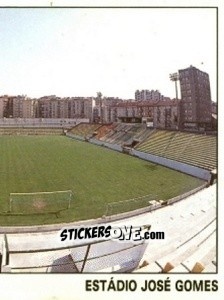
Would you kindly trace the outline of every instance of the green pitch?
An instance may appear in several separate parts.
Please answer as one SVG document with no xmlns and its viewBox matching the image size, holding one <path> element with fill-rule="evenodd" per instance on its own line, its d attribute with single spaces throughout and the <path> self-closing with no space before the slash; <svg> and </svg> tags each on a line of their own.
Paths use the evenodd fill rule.
<svg viewBox="0 0 224 300">
<path fill-rule="evenodd" d="M 0 160 L 0 225 L 20 225 L 60 223 L 100 217 L 105 214 L 107 203 L 129 199 L 151 194 L 158 199 L 168 199 L 190 190 L 202 184 L 201 180 L 142 160 L 101 147 L 96 146 L 86 142 L 81 142 L 61 136 L 2 136 L 0 139 L 0 147 L 1 151 Z M 17 216 L 7 216 L 3 213 L 9 209 L 9 193 L 25 193 L 58 191 L 73 190 L 74 197 L 69 210 L 61 212 L 58 218 L 54 215 L 45 214 Z"/>
</svg>

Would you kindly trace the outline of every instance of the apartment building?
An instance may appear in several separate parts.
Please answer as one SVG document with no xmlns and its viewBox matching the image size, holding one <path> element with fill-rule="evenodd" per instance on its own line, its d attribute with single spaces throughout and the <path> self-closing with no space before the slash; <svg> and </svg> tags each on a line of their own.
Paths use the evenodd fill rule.
<svg viewBox="0 0 224 300">
<path fill-rule="evenodd" d="M 178 115 L 177 116 L 178 108 L 178 104 L 177 100 L 165 99 L 167 100 L 149 101 L 124 101 L 112 107 L 111 108 L 111 112 L 116 118 L 113 122 L 126 122 L 130 123 L 135 122 L 143 122 L 145 119 L 148 122 L 153 122 L 153 126 L 157 128 L 177 129 L 177 125 Z"/>
<path fill-rule="evenodd" d="M 87 118 L 91 121 L 92 121 L 93 111 L 93 98 L 91 97 L 72 97 L 67 100 L 68 102 L 68 118 Z"/>
<path fill-rule="evenodd" d="M 13 97 L 11 105 L 12 105 L 12 117 L 15 118 L 33 118 L 34 116 L 33 104 L 33 100 L 30 99 L 25 96 L 15 96 L 17 97 Z"/>
<path fill-rule="evenodd" d="M 112 122 L 141 122 L 145 120 L 153 124 L 154 127 L 160 128 L 181 129 L 188 128 L 196 130 L 202 130 L 211 127 L 211 118 L 213 112 L 213 118 L 218 107 L 211 100 L 210 83 L 208 74 L 192 66 L 188 68 L 179 70 L 179 75 L 181 94 L 181 100 L 172 100 L 168 97 L 163 96 L 158 90 L 136 90 L 135 95 L 135 99 L 124 100 L 116 97 L 103 97 L 100 93 L 96 98 L 92 97 L 67 97 L 61 98 L 54 95 L 46 96 L 36 99 L 30 99 L 25 96 L 4 96 L 0 97 L 0 118 L 49 118 L 77 119 L 85 118 L 93 122 L 111 123 Z"/>
<path fill-rule="evenodd" d="M 34 111 L 33 100 L 31 99 L 26 99 L 23 101 L 22 112 L 22 117 L 25 118 L 33 118 L 34 116 Z"/>
<path fill-rule="evenodd" d="M 115 121 L 117 118 L 117 116 L 114 110 L 112 110 L 112 107 L 116 106 L 119 103 L 123 103 L 121 102 L 125 101 L 117 97 L 103 97 L 102 99 L 96 98 L 94 102 L 95 102 L 93 108 L 93 118 L 94 122 L 98 122 L 100 121 L 103 123 L 108 123 L 115 122 Z"/>
<path fill-rule="evenodd" d="M 192 66 L 178 71 L 179 75 L 181 95 L 180 108 L 180 122 L 182 127 L 196 129 L 204 129 L 210 125 L 211 121 L 212 103 L 211 99 L 210 84 L 209 76 L 207 73 L 200 70 Z"/>
<path fill-rule="evenodd" d="M 165 99 L 164 98 L 164 96 L 158 91 L 160 90 L 148 90 L 144 89 L 146 90 L 136 90 L 135 93 L 135 100 L 138 101 L 146 101 L 151 100 L 156 101 Z"/>
<path fill-rule="evenodd" d="M 136 102 L 128 101 L 124 101 L 124 102 L 117 105 L 117 121 L 128 122 L 141 122 L 141 118 L 139 115 L 138 103 L 135 101 Z"/>
<path fill-rule="evenodd" d="M 15 97 L 13 96 L 12 96 L 5 95 L 0 97 L 0 118 L 12 118 L 13 116 L 13 101 Z"/>
<path fill-rule="evenodd" d="M 6 117 L 5 116 L 5 112 L 8 99 L 8 97 L 6 96 L 1 96 L 0 99 L 0 118 Z"/>
<path fill-rule="evenodd" d="M 153 123 L 154 127 L 158 128 L 175 129 L 173 130 L 178 129 L 178 101 L 176 100 L 169 100 L 165 101 L 158 101 L 156 105 L 154 106 L 153 115 Z"/>
<path fill-rule="evenodd" d="M 43 118 L 87 118 L 91 120 L 92 118 L 92 108 L 93 110 L 92 101 L 92 97 L 87 98 L 81 97 L 75 97 L 61 98 L 57 97 L 54 95 L 50 96 L 45 96 L 35 101 L 36 105 L 36 117 Z"/>
</svg>

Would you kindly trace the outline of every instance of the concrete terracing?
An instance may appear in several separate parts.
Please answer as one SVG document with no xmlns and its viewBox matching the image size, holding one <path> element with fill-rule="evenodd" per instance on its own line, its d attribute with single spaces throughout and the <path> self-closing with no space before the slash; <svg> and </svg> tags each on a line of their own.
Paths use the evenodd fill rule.
<svg viewBox="0 0 224 300">
<path fill-rule="evenodd" d="M 151 225 L 150 232 L 164 232 L 166 239 L 151 239 L 146 242 L 119 242 L 115 240 L 105 241 L 88 245 L 88 240 L 74 240 L 66 242 L 61 242 L 60 235 L 61 229 L 46 231 L 33 232 L 23 233 L 9 233 L 0 235 L 0 242 L 2 246 L 3 259 L 1 272 L 119 272 L 129 271 L 142 272 L 148 272 L 152 273 L 157 272 L 216 272 L 216 184 L 198 192 L 180 201 L 156 210 L 149 212 L 140 215 L 110 223 L 112 226 L 119 227 L 123 225 L 129 226 L 140 226 L 148 224 Z M 68 225 L 73 229 L 76 225 Z M 108 222 L 103 225 L 107 226 Z"/>
<path fill-rule="evenodd" d="M 157 223 L 163 226 L 164 230 L 167 234 L 167 239 L 161 242 L 165 243 L 158 245 L 158 241 L 150 243 L 147 248 L 140 264 L 142 267 L 135 271 L 140 272 L 152 272 L 150 273 L 167 272 L 178 273 L 187 272 L 200 273 L 215 260 L 216 250 L 216 190 L 215 186 L 210 186 L 212 187 L 203 190 L 196 194 L 191 196 L 187 199 L 173 205 L 173 210 L 169 212 L 167 211 L 172 207 L 170 206 L 157 213 L 157 218 L 161 217 L 162 221 L 158 219 Z M 210 268 L 206 270 L 213 270 L 217 268 Z"/>
</svg>

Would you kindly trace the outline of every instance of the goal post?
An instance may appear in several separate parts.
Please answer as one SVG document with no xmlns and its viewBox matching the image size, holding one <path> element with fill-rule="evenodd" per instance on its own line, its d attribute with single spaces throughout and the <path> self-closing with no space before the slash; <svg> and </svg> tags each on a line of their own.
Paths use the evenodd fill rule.
<svg viewBox="0 0 224 300">
<path fill-rule="evenodd" d="M 43 192 L 27 193 L 10 193 L 9 208 L 9 213 L 16 214 L 30 214 L 57 213 L 63 210 L 71 209 L 71 202 L 73 198 L 73 192 L 70 190 L 66 190 L 64 191 Z"/>
<path fill-rule="evenodd" d="M 135 198 L 119 201 L 111 202 L 106 204 L 105 216 L 109 216 L 126 212 L 131 211 L 149 206 L 151 200 L 155 200 L 159 198 L 158 197 L 157 195 L 149 194 L 148 195 L 142 196 Z"/>
</svg>

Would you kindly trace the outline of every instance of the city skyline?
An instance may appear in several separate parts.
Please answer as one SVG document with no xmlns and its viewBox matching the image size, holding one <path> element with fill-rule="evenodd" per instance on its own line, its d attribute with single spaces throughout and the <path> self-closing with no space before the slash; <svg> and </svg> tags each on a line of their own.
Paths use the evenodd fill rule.
<svg viewBox="0 0 224 300">
<path fill-rule="evenodd" d="M 62 97 L 82 96 L 86 97 L 95 96 L 98 91 L 102 92 L 103 96 L 127 99 L 134 99 L 135 91 L 145 89 L 157 89 L 164 95 L 171 98 L 175 98 L 175 90 L 174 85 L 169 78 L 169 74 L 192 65 L 210 75 L 212 101 L 216 101 L 216 10 L 207 8 L 181 9 L 138 8 L 134 9 L 89 9 L 65 8 L 61 9 L 39 8 L 0 8 L 0 35 L 1 45 L 0 54 L 1 58 L 0 94 L 19 95 L 24 94 L 34 98 L 49 95 L 55 95 Z"/>
</svg>

